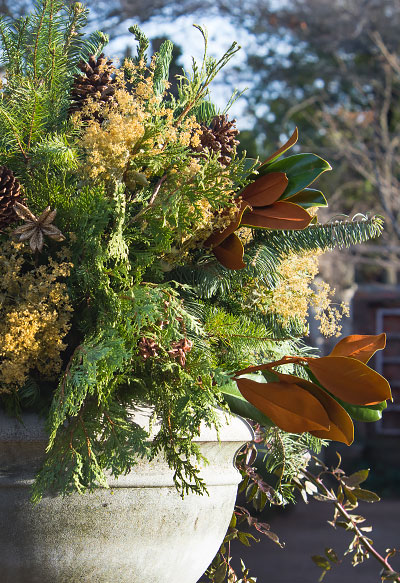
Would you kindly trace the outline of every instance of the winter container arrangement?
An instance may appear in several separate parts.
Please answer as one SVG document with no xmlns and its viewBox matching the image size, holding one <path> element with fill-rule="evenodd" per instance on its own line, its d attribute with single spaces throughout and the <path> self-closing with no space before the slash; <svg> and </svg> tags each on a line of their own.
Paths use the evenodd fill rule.
<svg viewBox="0 0 400 583">
<path fill-rule="evenodd" d="M 301 341 L 307 330 L 307 313 L 312 304 L 326 334 L 336 334 L 343 310 L 331 306 L 328 286 L 310 287 L 317 272 L 317 255 L 334 247 L 358 243 L 379 235 L 383 226 L 379 217 L 319 224 L 317 208 L 328 205 L 322 192 L 309 186 L 331 166 L 316 154 L 287 154 L 297 141 L 297 132 L 265 160 L 248 159 L 240 150 L 236 122 L 224 112 L 213 105 L 208 86 L 239 48 L 234 44 L 219 60 L 208 55 L 206 31 L 197 26 L 205 46 L 204 61 L 178 77 L 173 95 L 168 77 L 173 45 L 166 40 L 157 54 L 147 58 L 149 41 L 137 26 L 130 29 L 137 42 L 137 55 L 117 65 L 104 55 L 108 37 L 99 31 L 84 37 L 87 9 L 81 4 L 65 5 L 57 0 L 39 0 L 31 14 L 15 21 L 3 19 L 0 24 L 3 77 L 0 107 L 0 512 L 10 526 L 1 533 L 0 568 L 3 583 L 129 583 L 196 583 L 214 557 L 231 520 L 237 485 L 242 477 L 254 503 L 261 508 L 268 501 L 283 502 L 290 494 L 290 482 L 307 464 L 309 450 L 318 451 L 323 440 L 353 441 L 353 419 L 377 420 L 391 395 L 387 381 L 368 366 L 368 359 L 385 345 L 385 336 L 350 336 L 339 341 L 329 356 L 320 357 Z M 263 466 L 272 472 L 286 455 L 285 469 L 277 482 L 267 487 L 250 464 L 254 446 L 250 445 L 238 458 L 239 471 L 232 466 L 236 451 L 254 437 L 269 450 Z M 206 576 L 217 583 L 229 575 L 229 563 L 218 557 Z"/>
</svg>

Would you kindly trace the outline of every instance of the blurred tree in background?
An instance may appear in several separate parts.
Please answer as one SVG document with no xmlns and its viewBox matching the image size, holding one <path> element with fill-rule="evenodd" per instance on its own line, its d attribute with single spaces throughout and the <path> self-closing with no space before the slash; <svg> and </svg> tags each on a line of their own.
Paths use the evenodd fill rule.
<svg viewBox="0 0 400 583">
<path fill-rule="evenodd" d="M 247 65 L 253 84 L 247 96 L 250 111 L 255 120 L 254 130 L 259 137 L 262 150 L 273 149 L 270 143 L 279 141 L 280 133 L 288 134 L 295 125 L 299 126 L 303 149 L 317 144 L 335 168 L 335 174 L 324 177 L 327 188 L 336 190 L 329 209 L 350 214 L 374 210 L 382 213 L 386 220 L 386 235 L 379 245 L 379 264 L 384 267 L 385 280 L 396 284 L 399 265 L 400 211 L 399 191 L 400 183 L 400 68 L 399 51 L 400 3 L 396 0 L 292 0 L 282 7 L 272 8 L 273 3 L 258 2 L 252 5 L 251 13 L 244 20 L 250 33 L 256 36 L 257 51 L 247 56 Z M 355 256 L 356 260 L 370 265 L 376 250 L 370 246 Z"/>
</svg>

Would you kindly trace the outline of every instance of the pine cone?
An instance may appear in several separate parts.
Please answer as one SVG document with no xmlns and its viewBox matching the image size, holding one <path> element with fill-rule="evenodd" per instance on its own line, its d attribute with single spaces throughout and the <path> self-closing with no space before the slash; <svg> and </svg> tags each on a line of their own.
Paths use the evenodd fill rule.
<svg viewBox="0 0 400 583">
<path fill-rule="evenodd" d="M 142 337 L 138 343 L 139 353 L 145 361 L 148 358 L 158 357 L 159 356 L 158 352 L 160 349 L 159 345 L 151 338 Z"/>
<path fill-rule="evenodd" d="M 171 342 L 171 348 L 168 352 L 169 356 L 174 359 L 178 359 L 181 366 L 184 367 L 186 363 L 186 353 L 192 349 L 193 344 L 188 338 L 184 338 L 179 341 Z"/>
<path fill-rule="evenodd" d="M 84 75 L 75 75 L 70 95 L 72 103 L 69 109 L 70 114 L 81 110 L 90 97 L 95 101 L 100 101 L 106 104 L 111 102 L 115 93 L 115 79 L 112 79 L 112 74 L 114 70 L 111 60 L 107 60 L 103 53 L 96 59 L 94 55 L 89 56 L 89 62 L 81 61 L 78 66 Z M 98 120 L 100 115 L 96 115 Z"/>
<path fill-rule="evenodd" d="M 235 126 L 236 120 L 228 121 L 228 117 L 225 115 L 219 115 L 214 117 L 209 126 L 203 125 L 200 140 L 201 144 L 196 149 L 197 152 L 203 152 L 206 148 L 211 152 L 216 152 L 220 154 L 218 160 L 222 166 L 227 166 L 230 164 L 234 151 L 239 142 L 235 138 L 239 132 Z"/>
<path fill-rule="evenodd" d="M 23 198 L 19 181 L 15 177 L 12 171 L 5 166 L 0 166 L 0 231 L 18 220 L 18 217 L 14 209 L 15 203 L 23 203 Z"/>
</svg>

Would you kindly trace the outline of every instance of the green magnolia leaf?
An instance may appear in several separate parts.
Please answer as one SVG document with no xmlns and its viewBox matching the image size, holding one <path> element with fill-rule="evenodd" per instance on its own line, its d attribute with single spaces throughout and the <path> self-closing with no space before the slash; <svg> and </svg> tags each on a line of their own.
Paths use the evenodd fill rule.
<svg viewBox="0 0 400 583">
<path fill-rule="evenodd" d="M 296 204 L 304 208 L 320 207 L 324 207 L 329 206 L 326 199 L 321 191 L 314 189 L 309 189 L 307 188 L 289 197 L 285 196 L 285 200 Z"/>
<path fill-rule="evenodd" d="M 374 408 L 377 406 L 362 406 L 352 405 L 345 402 L 335 397 L 334 397 L 350 416 L 352 419 L 363 422 L 376 422 L 382 418 L 382 410 Z M 384 403 L 386 404 L 386 400 Z"/>
<path fill-rule="evenodd" d="M 224 398 L 232 412 L 241 416 L 252 420 L 259 423 L 263 426 L 270 427 L 274 425 L 272 421 L 244 398 L 238 389 L 235 382 L 224 386 L 220 389 L 224 396 Z M 259 375 L 247 375 L 251 377 L 255 377 Z"/>
<path fill-rule="evenodd" d="M 377 404 L 365 406 L 359 405 L 353 405 L 342 400 L 331 393 L 329 393 L 345 410 L 349 414 L 352 419 L 363 422 L 376 422 L 382 418 L 382 412 L 387 406 L 387 402 L 383 401 Z M 310 378 L 314 383 L 323 388 L 319 382 L 308 367 L 305 367 Z"/>
<path fill-rule="evenodd" d="M 291 156 L 277 161 L 265 167 L 258 169 L 261 175 L 272 172 L 283 172 L 287 175 L 289 182 L 287 187 L 280 200 L 288 198 L 304 189 L 316 180 L 322 173 L 332 169 L 329 163 L 315 154 L 306 153 Z"/>
<path fill-rule="evenodd" d="M 387 407 L 387 400 L 383 401 L 374 405 L 372 405 L 368 406 L 369 409 L 374 410 L 382 411 L 386 409 Z"/>
</svg>

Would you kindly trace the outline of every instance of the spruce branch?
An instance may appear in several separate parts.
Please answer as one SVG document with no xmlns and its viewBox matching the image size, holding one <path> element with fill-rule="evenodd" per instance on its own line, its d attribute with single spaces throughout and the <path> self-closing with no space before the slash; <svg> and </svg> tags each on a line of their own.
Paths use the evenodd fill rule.
<svg viewBox="0 0 400 583">
<path fill-rule="evenodd" d="M 12 131 L 12 134 L 17 143 L 19 149 L 23 157 L 25 162 L 27 163 L 29 162 L 29 158 L 22 144 L 22 140 L 19 134 L 18 130 L 14 121 L 10 115 L 5 108 L 0 105 L 0 116 L 3 116 L 7 121 Z"/>
<path fill-rule="evenodd" d="M 47 9 L 48 4 L 48 0 L 43 0 L 42 9 L 39 22 L 37 28 L 33 56 L 33 78 L 35 85 L 37 82 L 37 61 L 39 41 L 42 27 Z M 50 0 L 52 6 L 52 0 Z"/>
</svg>

